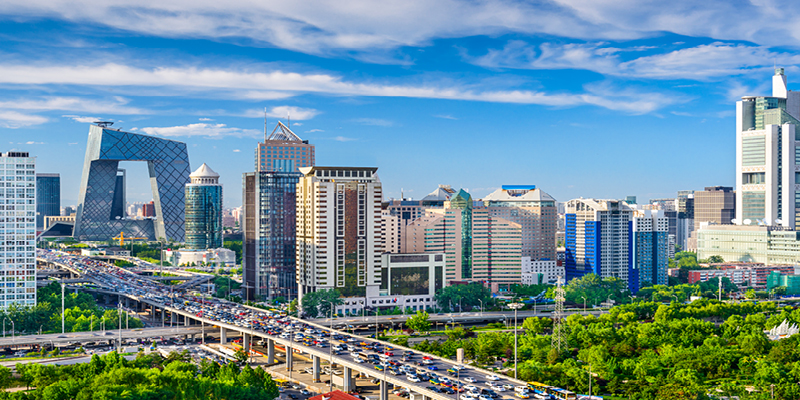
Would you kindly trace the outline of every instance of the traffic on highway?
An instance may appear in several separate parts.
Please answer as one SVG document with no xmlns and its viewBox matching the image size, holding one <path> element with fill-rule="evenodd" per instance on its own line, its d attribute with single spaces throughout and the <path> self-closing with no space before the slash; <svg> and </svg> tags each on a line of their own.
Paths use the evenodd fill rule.
<svg viewBox="0 0 800 400">
<path fill-rule="evenodd" d="M 396 378 L 404 377 L 409 386 L 422 387 L 437 393 L 453 396 L 453 400 L 509 400 L 515 398 L 576 400 L 577 396 L 572 392 L 532 382 L 524 386 L 504 376 L 431 356 L 421 352 L 408 349 L 397 349 L 389 345 L 344 332 L 323 329 L 308 323 L 275 312 L 257 310 L 216 298 L 206 298 L 174 291 L 167 286 L 150 281 L 126 270 L 107 263 L 48 249 L 37 249 L 37 258 L 63 264 L 79 272 L 85 277 L 100 284 L 109 290 L 144 298 L 204 319 L 237 326 L 247 330 L 259 332 L 259 336 L 293 341 L 295 350 L 327 348 L 331 356 L 350 358 L 356 363 L 373 366 L 376 376 L 389 374 Z"/>
</svg>

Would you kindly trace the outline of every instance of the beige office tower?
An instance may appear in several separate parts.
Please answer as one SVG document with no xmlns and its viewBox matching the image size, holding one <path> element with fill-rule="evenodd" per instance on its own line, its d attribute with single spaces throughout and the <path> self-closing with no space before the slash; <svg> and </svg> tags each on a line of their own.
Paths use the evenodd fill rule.
<svg viewBox="0 0 800 400">
<path fill-rule="evenodd" d="M 746 96 L 736 103 L 736 223 L 747 225 L 776 225 L 794 229 L 800 219 L 800 172 L 798 165 L 800 150 L 796 129 L 800 118 L 800 92 L 787 90 L 787 81 L 783 68 L 776 68 L 772 81 L 772 96 Z"/>
<path fill-rule="evenodd" d="M 378 297 L 381 281 L 381 255 L 383 251 L 381 239 L 381 215 L 382 187 L 375 168 L 349 167 L 315 167 L 300 168 L 302 175 L 296 189 L 296 250 L 297 280 L 300 299 L 307 293 L 323 289 L 337 289 L 346 297 Z"/>
<path fill-rule="evenodd" d="M 731 187 L 717 186 L 713 187 L 706 187 L 704 191 L 694 191 L 694 219 L 695 233 L 702 223 L 725 224 L 731 224 L 735 215 L 736 195 Z"/>
</svg>

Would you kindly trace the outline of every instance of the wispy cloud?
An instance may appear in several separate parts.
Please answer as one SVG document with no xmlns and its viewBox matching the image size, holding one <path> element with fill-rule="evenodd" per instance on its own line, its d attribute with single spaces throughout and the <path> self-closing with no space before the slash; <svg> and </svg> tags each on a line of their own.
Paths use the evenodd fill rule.
<svg viewBox="0 0 800 400">
<path fill-rule="evenodd" d="M 388 120 L 375 118 L 359 118 L 352 121 L 362 125 L 376 126 L 389 127 L 394 125 L 394 122 Z"/>
<path fill-rule="evenodd" d="M 304 132 L 306 133 L 323 132 L 325 131 L 321 129 L 312 129 Z"/>
<path fill-rule="evenodd" d="M 355 141 L 357 139 L 341 136 L 337 136 L 333 138 L 333 140 L 341 142 Z"/>
<path fill-rule="evenodd" d="M 457 120 L 459 119 L 455 117 L 450 115 L 434 115 L 434 117 L 439 118 L 453 120 Z"/>
<path fill-rule="evenodd" d="M 87 117 L 72 115 L 62 115 L 62 117 L 67 118 L 69 118 L 77 122 L 82 123 L 92 123 L 96 121 L 101 121 L 105 119 L 94 117 Z"/>
<path fill-rule="evenodd" d="M 234 149 L 233 152 L 238 153 L 242 151 L 239 149 Z"/>
<path fill-rule="evenodd" d="M 287 118 L 287 116 L 294 120 L 307 120 L 313 118 L 321 112 L 315 109 L 290 106 L 276 106 L 267 111 L 267 116 L 273 118 Z M 255 118 L 264 116 L 264 110 L 251 109 L 246 111 L 244 114 L 245 117 Z M 298 126 L 302 124 L 294 124 Z"/>
<path fill-rule="evenodd" d="M 4 111 L 0 108 L 0 126 L 5 128 L 14 129 L 29 126 L 43 124 L 49 120 L 45 117 L 39 116 L 37 115 L 25 114 L 14 111 Z"/>
<path fill-rule="evenodd" d="M 199 118 L 200 121 L 214 121 L 214 119 L 208 118 Z"/>
<path fill-rule="evenodd" d="M 224 124 L 217 124 L 198 123 L 181 126 L 163 127 L 149 127 L 141 128 L 141 131 L 151 135 L 167 137 L 204 137 L 214 139 L 220 139 L 226 137 L 251 137 L 258 138 L 263 133 L 257 130 L 229 127 Z"/>
<path fill-rule="evenodd" d="M 27 98 L 20 98 L 4 101 L 0 101 L 0 109 L 26 110 L 33 111 L 50 111 L 54 110 L 86 112 L 110 114 L 146 114 L 151 113 L 147 110 L 128 106 L 129 100 L 120 96 L 116 96 L 106 99 L 88 99 L 76 97 L 57 97 Z"/>
</svg>

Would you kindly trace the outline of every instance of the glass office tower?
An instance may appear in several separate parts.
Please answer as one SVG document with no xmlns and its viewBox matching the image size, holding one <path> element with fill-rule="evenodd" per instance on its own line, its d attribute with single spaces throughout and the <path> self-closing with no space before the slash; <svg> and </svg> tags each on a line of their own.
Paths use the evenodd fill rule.
<svg viewBox="0 0 800 400">
<path fill-rule="evenodd" d="M 59 216 L 61 204 L 60 193 L 60 175 L 57 173 L 40 173 L 36 175 L 37 196 L 36 217 L 36 226 L 37 230 L 43 230 L 47 228 L 44 224 L 45 216 Z"/>
<path fill-rule="evenodd" d="M 190 175 L 190 183 L 185 186 L 186 208 L 186 224 L 185 241 L 187 249 L 201 250 L 218 248 L 222 247 L 222 202 L 223 198 L 222 187 L 219 183 L 219 175 L 204 163 L 201 167 Z"/>
</svg>

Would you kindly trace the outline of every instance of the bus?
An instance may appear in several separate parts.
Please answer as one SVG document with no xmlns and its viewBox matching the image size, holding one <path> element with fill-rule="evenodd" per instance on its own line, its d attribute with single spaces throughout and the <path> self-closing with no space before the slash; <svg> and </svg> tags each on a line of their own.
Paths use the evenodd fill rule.
<svg viewBox="0 0 800 400">
<path fill-rule="evenodd" d="M 539 382 L 529 382 L 527 387 L 535 393 L 546 394 L 556 398 L 560 400 L 577 400 L 577 395 L 573 392 L 544 384 Z"/>
</svg>

